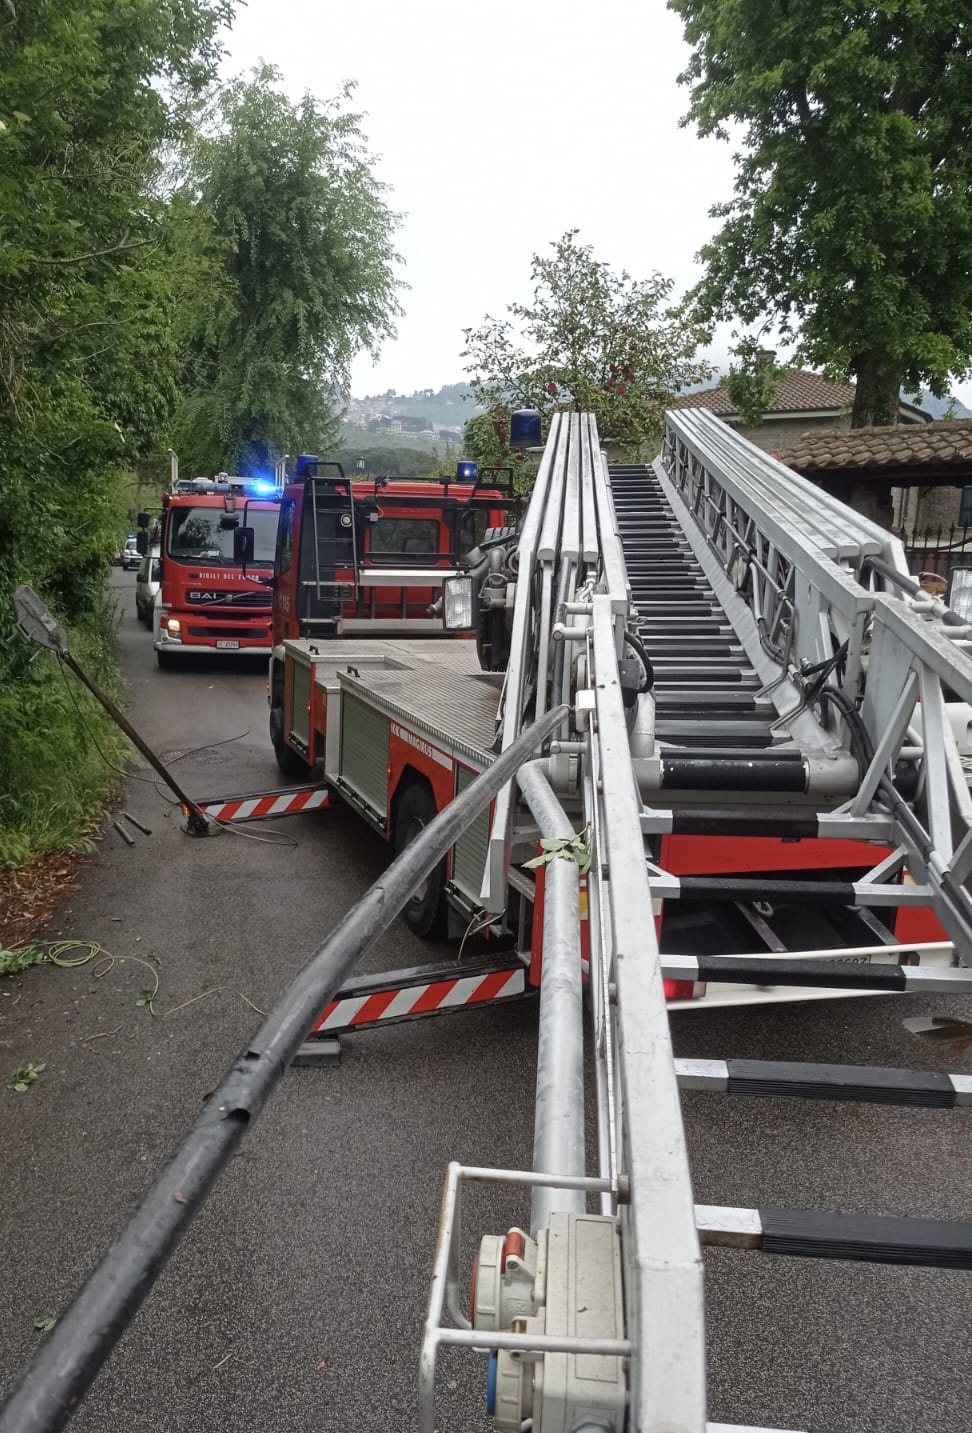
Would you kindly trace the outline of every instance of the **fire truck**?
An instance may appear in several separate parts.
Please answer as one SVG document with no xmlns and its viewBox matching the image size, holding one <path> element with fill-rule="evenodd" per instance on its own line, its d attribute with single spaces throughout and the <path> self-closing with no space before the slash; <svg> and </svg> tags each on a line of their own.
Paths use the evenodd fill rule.
<svg viewBox="0 0 972 1433">
<path fill-rule="evenodd" d="M 252 580 L 253 574 L 271 574 L 281 496 L 277 481 L 220 475 L 213 479 L 179 479 L 175 457 L 171 487 L 163 494 L 160 543 L 161 587 L 153 624 L 154 644 L 159 667 L 173 667 L 199 656 L 258 656 L 269 652 L 271 644 L 271 594 L 261 582 Z M 234 534 L 244 520 L 251 535 L 248 576 L 234 555 Z M 140 514 L 141 544 L 147 549 L 148 514 Z"/>
<path fill-rule="evenodd" d="M 356 637 L 434 640 L 454 630 L 455 581 L 467 571 L 469 554 L 489 535 L 504 531 L 514 499 L 510 469 L 489 469 L 480 474 L 475 462 L 459 461 L 455 478 L 427 482 L 386 478 L 349 480 L 340 465 L 302 454 L 297 460 L 294 479 L 282 489 L 272 577 L 272 645 L 268 690 L 271 737 L 280 769 L 288 776 L 304 776 L 317 759 L 310 745 L 307 717 L 310 695 L 300 670 L 285 662 L 285 643 L 339 640 L 339 650 Z M 235 533 L 237 561 L 245 574 L 259 534 L 245 522 Z M 442 620 L 443 603 L 448 603 L 448 626 Z"/>
<path fill-rule="evenodd" d="M 443 1346 L 485 1356 L 486 1407 L 503 1433 L 771 1433 L 746 1424 L 708 1421 L 702 1248 L 722 1248 L 725 1262 L 762 1255 L 972 1270 L 972 1224 L 956 1220 L 695 1202 L 679 1093 L 910 1106 L 962 1116 L 972 1101 L 972 1076 L 770 1059 L 675 1059 L 669 1031 L 670 1002 L 735 989 L 751 1000 L 777 988 L 802 994 L 934 992 L 942 1002 L 972 992 L 972 797 L 952 723 L 972 711 L 972 627 L 909 576 L 900 544 L 700 410 L 668 414 L 662 453 L 653 465 L 608 466 L 591 416 L 555 415 L 528 507 L 514 534 L 484 535 L 442 597 L 442 626 L 477 633 L 478 641 L 296 636 L 283 640 L 284 686 L 301 682 L 307 751 L 331 787 L 397 848 L 396 859 L 334 929 L 247 1043 L 145 1201 L 46 1340 L 0 1414 L 0 1433 L 49 1433 L 65 1424 L 222 1169 L 312 1032 L 323 1038 L 387 1021 L 440 1018 L 475 1003 L 525 998 L 532 983 L 538 1008 L 533 1157 L 529 1168 L 450 1164 L 445 1175 L 419 1359 L 418 1433 L 445 1427 L 436 1411 L 437 1358 Z M 408 972 L 353 977 L 355 965 L 404 909 L 415 929 L 436 933 L 445 910 L 498 938 L 490 966 L 463 954 Z M 464 1194 L 472 1184 L 531 1196 L 528 1220 L 480 1234 L 470 1260 Z"/>
<path fill-rule="evenodd" d="M 878 923 L 865 902 L 849 910 L 843 895 L 892 849 L 877 850 L 842 809 L 858 781 L 859 757 L 846 749 L 769 663 L 783 657 L 796 594 L 795 570 L 776 555 L 772 582 L 754 563 L 752 580 L 768 613 L 771 593 L 779 604 L 772 627 L 756 625 L 756 647 L 747 649 L 739 601 L 697 556 L 660 472 L 638 466 L 600 469 L 598 458 L 575 442 L 568 516 L 549 517 L 539 542 L 537 672 L 524 686 L 529 700 L 546 709 L 535 682 L 566 697 L 579 659 L 567 600 L 592 562 L 605 560 L 595 501 L 610 518 L 617 574 L 629 604 L 622 649 L 632 758 L 656 866 L 654 916 L 662 947 L 675 954 L 711 943 L 744 951 L 754 939 L 779 952 L 795 939 L 820 948 L 870 948 L 876 938 L 939 941 L 946 937 L 933 911 L 905 901 Z M 514 635 L 514 605 L 523 553 L 523 531 L 496 525 L 502 514 L 489 512 L 477 546 L 463 545 L 438 567 L 446 604 L 397 608 L 381 622 L 373 597 L 332 597 L 331 586 L 303 578 L 304 602 L 332 605 L 297 623 L 290 617 L 302 580 L 277 579 L 288 622 L 275 621 L 270 729 L 279 765 L 291 775 L 317 771 L 331 797 L 342 798 L 399 853 L 489 764 L 502 739 Z M 507 946 L 505 958 L 486 962 L 478 1001 L 531 993 L 540 985 L 544 872 L 523 869 L 538 854 L 527 837 L 497 850 L 494 824 L 485 815 L 412 895 L 404 914 L 423 937 L 461 936 L 471 925 Z M 837 502 L 826 505 L 814 489 L 820 514 L 812 532 L 836 551 L 852 551 L 860 571 L 868 555 L 905 575 L 900 546 L 892 536 Z M 724 983 L 668 978 L 664 994 L 675 1008 L 827 998 L 843 986 L 815 990 L 774 982 Z M 406 984 L 419 1003 L 423 987 L 411 971 L 358 985 L 323 1016 L 321 1035 L 345 1031 L 389 1018 L 381 1002 L 402 1006 Z M 304 541 L 314 552 L 331 543 L 347 497 L 327 481 L 328 517 L 303 518 Z M 804 676 L 812 691 L 847 664 L 844 617 L 834 620 L 831 651 Z M 561 779 L 579 803 L 578 745 L 566 732 L 552 745 Z M 395 583 L 414 580 L 414 569 L 400 566 L 373 574 Z M 299 491 L 307 515 L 320 503 L 313 479 Z M 277 567 L 287 570 L 287 512 L 283 512 Z M 732 810 L 741 793 L 761 806 L 758 813 Z M 902 861 L 896 884 L 912 880 Z M 476 641 L 442 642 L 448 636 L 474 636 Z M 783 574 L 792 592 L 775 593 Z M 658 812 L 672 798 L 678 810 Z"/>
</svg>

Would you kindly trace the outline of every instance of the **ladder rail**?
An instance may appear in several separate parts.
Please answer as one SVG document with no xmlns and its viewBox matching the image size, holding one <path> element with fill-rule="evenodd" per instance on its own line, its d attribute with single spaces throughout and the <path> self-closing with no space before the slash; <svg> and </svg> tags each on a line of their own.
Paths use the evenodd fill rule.
<svg viewBox="0 0 972 1433">
<path fill-rule="evenodd" d="M 673 1427 L 702 1430 L 705 1422 L 705 1361 L 701 1255 L 695 1225 L 691 1181 L 653 916 L 652 897 L 640 836 L 640 803 L 631 771 L 614 636 L 616 615 L 610 595 L 594 596 L 591 624 L 590 661 L 596 704 L 596 729 L 589 738 L 596 749 L 598 777 L 592 789 L 597 810 L 589 813 L 596 830 L 594 858 L 600 900 L 607 916 L 609 947 L 601 949 L 598 931 L 592 931 L 592 964 L 596 958 L 618 994 L 609 1007 L 617 1060 L 619 1100 L 614 1115 L 621 1178 L 628 1182 L 630 1196 L 620 1208 L 629 1336 L 634 1352 L 631 1364 L 631 1427 L 647 1429 Z M 667 1370 L 664 1379 L 651 1376 L 660 1368 Z"/>
<path fill-rule="evenodd" d="M 972 899 L 965 887 L 972 873 L 972 802 L 945 706 L 945 692 L 972 707 L 972 663 L 965 645 L 970 631 L 942 606 L 912 596 L 899 540 L 827 496 L 706 412 L 668 413 L 664 449 L 655 471 L 687 536 L 780 714 L 779 723 L 804 745 L 853 753 L 860 770 L 859 786 L 843 810 L 855 819 L 891 812 L 895 843 L 907 847 L 909 871 L 931 889 L 933 907 L 957 945 L 962 961 L 972 961 Z M 899 796 L 892 779 L 901 762 L 912 764 L 918 792 L 909 804 Z M 774 630 L 787 630 L 787 650 L 775 654 L 765 635 Z M 874 580 L 882 571 L 893 596 Z"/>
</svg>

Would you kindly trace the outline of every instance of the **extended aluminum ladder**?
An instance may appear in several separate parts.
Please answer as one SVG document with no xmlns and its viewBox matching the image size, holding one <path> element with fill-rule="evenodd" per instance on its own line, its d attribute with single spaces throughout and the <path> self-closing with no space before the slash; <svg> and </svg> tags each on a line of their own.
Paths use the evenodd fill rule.
<svg viewBox="0 0 972 1433">
<path fill-rule="evenodd" d="M 444 1343 L 491 1350 L 490 1394 L 500 1428 L 628 1429 L 630 1433 L 729 1433 L 735 1425 L 707 1423 L 701 1247 L 711 1245 L 808 1257 L 972 1269 L 972 1225 L 960 1222 L 695 1205 L 685 1149 L 678 1089 L 954 1108 L 972 1103 L 972 1078 L 905 1071 L 759 1061 L 676 1061 L 669 1040 L 663 980 L 781 983 L 838 989 L 972 991 L 972 908 L 966 888 L 972 866 L 972 806 L 947 717 L 945 697 L 972 703 L 968 633 L 938 605 L 913 601 L 900 550 L 890 536 L 833 502 L 713 419 L 671 414 L 659 464 L 608 470 L 592 419 L 574 414 L 555 417 L 521 538 L 501 746 L 507 747 L 530 717 L 566 696 L 572 712 L 548 758 L 534 763 L 496 804 L 483 899 L 496 910 L 519 844 L 547 838 L 534 1162 L 525 1172 L 450 1166 L 423 1346 L 420 1407 L 423 1433 L 433 1429 L 436 1350 Z M 661 955 L 653 921 L 659 899 L 743 900 L 758 894 L 746 880 L 693 887 L 653 861 L 655 838 L 671 833 L 845 836 L 893 850 L 858 880 L 769 882 L 771 898 L 835 902 L 867 912 L 912 904 L 931 906 L 951 936 L 950 963 L 926 964 L 923 948 L 900 947 L 872 913 L 880 963 L 850 965 L 819 950 Z M 533 1187 L 531 1227 L 481 1241 L 471 1320 L 463 1311 L 460 1229 L 461 1189 L 470 1180 Z M 585 1164 L 578 886 L 578 848 L 589 855 L 590 998 L 597 1111 L 597 1168 Z"/>
</svg>

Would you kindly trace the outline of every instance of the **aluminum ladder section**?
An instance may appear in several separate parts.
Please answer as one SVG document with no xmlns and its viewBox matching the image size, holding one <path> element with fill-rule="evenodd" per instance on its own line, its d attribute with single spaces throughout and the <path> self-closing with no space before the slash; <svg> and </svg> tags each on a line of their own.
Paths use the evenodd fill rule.
<svg viewBox="0 0 972 1433">
<path fill-rule="evenodd" d="M 612 621 L 603 596 L 592 601 L 590 678 L 596 694 L 596 729 L 590 733 L 584 796 L 596 876 L 591 882 L 591 982 L 597 1059 L 599 1173 L 616 1195 L 602 1196 L 602 1209 L 614 1209 L 621 1223 L 626 1281 L 632 1428 L 644 1433 L 667 1433 L 672 1426 L 691 1433 L 783 1433 L 782 1429 L 706 1423 L 700 1329 L 682 1170 L 683 1145 L 679 1113 L 671 1104 L 670 1049 L 660 990 L 661 977 L 725 979 L 729 958 L 692 962 L 659 954 L 652 914 L 653 877 L 646 881 L 636 856 L 643 817 L 636 787 L 625 769 L 628 737 L 617 691 L 617 661 Z M 775 1208 L 755 1209 L 693 1205 L 691 1226 L 701 1245 L 779 1255 L 972 1270 L 972 1223 Z M 671 1066 L 678 1088 L 739 1096 L 835 1100 L 963 1111 L 972 1105 L 972 1076 L 862 1067 L 737 1060 L 673 1060 Z M 960 994 L 972 990 L 970 970 L 885 967 L 879 989 L 925 989 Z M 789 962 L 805 985 L 821 984 L 835 975 L 823 962 Z M 738 961 L 746 979 L 780 979 L 765 957 Z M 671 1423 L 675 1409 L 658 1407 L 659 1385 L 673 1395 L 672 1383 L 685 1400 Z M 860 981 L 860 972 L 843 967 L 846 985 Z M 664 1247 L 649 1246 L 654 1235 Z"/>
<path fill-rule="evenodd" d="M 718 610 L 708 639 L 723 638 L 722 657 L 746 658 L 762 684 L 755 698 L 769 697 L 776 711 L 774 750 L 801 752 L 807 772 L 806 791 L 786 799 L 810 805 L 814 835 L 872 840 L 895 852 L 858 883 L 855 896 L 861 906 L 927 905 L 933 907 L 964 963 L 972 961 L 972 799 L 949 721 L 946 699 L 972 704 L 972 662 L 967 651 L 972 631 L 939 603 L 889 592 L 909 592 L 900 544 L 889 534 L 824 494 L 705 412 L 668 413 L 662 453 L 651 469 L 618 470 L 616 504 L 631 541 L 641 494 L 678 548 L 683 571 L 694 566 Z M 645 833 L 673 830 L 680 799 L 676 791 L 666 811 L 651 792 Z M 665 688 L 658 692 L 656 766 L 672 759 L 663 746 L 674 734 L 666 725 Z M 830 763 L 845 772 L 850 758 L 853 777 L 849 790 L 823 777 Z M 656 873 L 656 894 L 678 895 L 678 888 Z M 659 639 L 676 631 L 657 622 L 645 635 Z M 899 878 L 904 866 L 918 884 L 904 887 Z M 651 784 L 651 769 L 639 776 L 643 790 Z"/>
<path fill-rule="evenodd" d="M 561 672 L 573 711 L 562 746 L 580 757 L 582 809 L 568 819 L 557 795 L 573 803 L 558 752 L 520 771 L 520 790 L 540 833 L 559 836 L 586 829 L 590 853 L 590 987 L 596 1077 L 597 1173 L 585 1172 L 576 864 L 556 857 L 547 868 L 533 1170 L 521 1171 L 449 1166 L 434 1275 L 423 1341 L 419 1425 L 427 1433 L 434 1427 L 435 1355 L 442 1343 L 493 1350 L 494 1357 L 536 1362 L 584 1354 L 626 1361 L 627 1428 L 644 1433 L 743 1433 L 706 1422 L 701 1246 L 711 1244 L 804 1256 L 972 1268 L 972 1228 L 962 1223 L 825 1215 L 813 1211 L 700 1207 L 693 1203 L 678 1096 L 679 1088 L 952 1107 L 972 1104 L 972 1080 L 910 1072 L 736 1061 L 685 1062 L 672 1059 L 662 979 L 696 978 L 777 979 L 766 957 L 676 957 L 659 955 L 653 916 L 658 874 L 645 860 L 642 836 L 645 814 L 623 697 L 624 626 L 632 605 L 615 509 L 592 421 L 569 419 L 556 424 L 545 455 L 539 511 L 527 520 L 528 547 L 516 593 L 521 622 L 508 677 L 506 721 L 513 728 L 537 693 L 538 671 L 557 695 L 556 663 L 538 648 L 540 614 L 566 650 Z M 624 1327 L 578 1338 L 523 1317 L 475 1328 L 464 1315 L 459 1244 L 461 1188 L 483 1180 L 534 1189 L 531 1235 L 577 1214 L 583 1199 L 597 1199 L 601 1218 L 619 1231 L 624 1298 Z M 563 584 L 556 557 L 541 556 L 541 532 L 550 512 L 566 514 L 571 433 L 584 440 L 591 459 L 591 511 L 600 551 Z M 903 605 L 870 594 L 828 557 L 830 579 L 852 582 L 851 597 L 869 603 L 868 638 L 879 641 L 903 622 L 914 652 L 933 672 L 944 667 L 932 636 L 922 648 Z M 964 969 L 880 968 L 880 989 L 972 990 L 972 974 Z M 569 1401 L 555 1406 L 571 1426 L 621 1427 L 621 1422 Z M 825 962 L 792 960 L 785 977 L 810 986 L 835 979 Z M 860 984 L 861 967 L 843 968 L 844 978 Z M 543 1424 L 543 1408 L 531 1407 L 530 1416 Z M 518 707 L 510 709 L 512 679 Z"/>
<path fill-rule="evenodd" d="M 566 842 L 588 831 L 598 862 L 589 879 L 599 1169 L 592 1175 L 586 1168 L 581 929 L 578 864 L 554 858 L 545 871 L 533 1167 L 528 1171 L 449 1166 L 421 1359 L 419 1408 L 421 1433 L 434 1430 L 436 1354 L 443 1343 L 491 1350 L 504 1389 L 539 1358 L 544 1360 L 543 1395 L 564 1427 L 701 1432 L 706 1421 L 701 1259 L 659 960 L 645 934 L 652 931 L 652 899 L 642 845 L 638 794 L 633 778 L 619 668 L 625 661 L 630 596 L 617 522 L 594 419 L 586 414 L 555 416 L 520 539 L 511 649 L 502 716 L 504 748 L 534 710 L 554 709 L 566 697 L 569 713 L 551 755 L 525 766 L 494 817 L 486 885 L 503 901 L 513 829 L 522 848 L 525 831 Z M 544 1290 L 538 1317 L 470 1323 L 459 1252 L 463 1185 L 484 1180 L 533 1190 L 529 1238 L 543 1248 Z M 613 1317 L 571 1325 L 572 1309 L 551 1302 L 551 1286 L 603 1293 L 605 1283 L 615 1291 Z M 613 1393 L 593 1411 L 569 1369 L 597 1354 L 612 1377 L 592 1375 Z M 597 1233 L 604 1263 L 582 1248 L 581 1225 Z M 567 1229 L 578 1230 L 576 1264 L 564 1253 Z M 587 1293 L 565 1302 L 590 1316 Z M 534 1427 L 544 1424 L 543 1409 L 529 1405 Z M 507 1410 L 503 1428 L 522 1424 Z M 481 1244 L 478 1280 L 485 1278 Z"/>
<path fill-rule="evenodd" d="M 569 698 L 574 645 L 571 640 L 569 617 L 581 594 L 589 598 L 596 585 L 607 583 L 614 594 L 611 605 L 620 632 L 627 614 L 627 588 L 621 549 L 595 423 L 591 415 L 559 413 L 553 417 L 528 508 L 519 528 L 517 551 L 518 572 L 513 612 L 509 660 L 500 707 L 498 749 L 505 750 L 516 738 L 530 712 L 540 713 Z M 496 913 L 504 909 L 510 861 L 514 792 L 508 787 L 495 804 L 481 899 L 485 910 Z M 602 533 L 610 534 L 610 542 L 602 543 Z"/>
</svg>

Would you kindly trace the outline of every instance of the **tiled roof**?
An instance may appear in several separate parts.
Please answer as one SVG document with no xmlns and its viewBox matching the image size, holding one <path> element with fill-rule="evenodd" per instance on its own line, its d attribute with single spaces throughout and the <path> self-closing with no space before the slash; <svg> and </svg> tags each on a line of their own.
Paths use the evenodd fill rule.
<svg viewBox="0 0 972 1433">
<path fill-rule="evenodd" d="M 836 384 L 825 381 L 822 376 L 809 370 L 791 369 L 779 384 L 771 401 L 765 410 L 767 415 L 808 411 L 849 409 L 854 403 L 855 389 L 854 384 Z M 722 384 L 716 387 L 682 395 L 676 399 L 673 406 L 677 408 L 705 408 L 721 417 L 735 416 L 736 410 Z"/>
<path fill-rule="evenodd" d="M 939 468 L 943 466 L 972 463 L 972 419 L 962 420 L 939 420 L 924 424 L 908 424 L 834 432 L 807 433 L 793 446 L 777 454 L 784 463 L 802 473 L 855 469 L 881 469 L 911 467 Z"/>
</svg>

